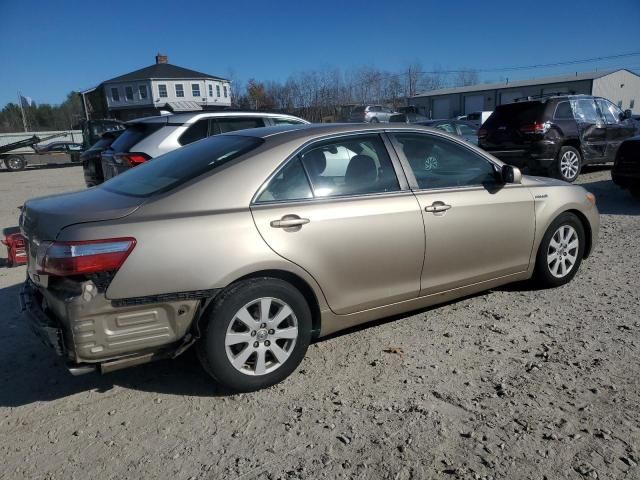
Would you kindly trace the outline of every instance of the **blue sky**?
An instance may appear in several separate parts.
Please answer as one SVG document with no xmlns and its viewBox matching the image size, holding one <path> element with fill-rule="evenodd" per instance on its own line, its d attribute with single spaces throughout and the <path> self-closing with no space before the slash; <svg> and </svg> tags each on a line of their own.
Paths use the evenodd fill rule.
<svg viewBox="0 0 640 480">
<path fill-rule="evenodd" d="M 547 3 L 507 1 L 360 1 L 242 1 L 111 0 L 107 2 L 66 0 L 60 1 L 0 0 L 0 106 L 15 100 L 17 89 L 40 103 L 60 103 L 69 91 L 88 88 L 115 76 L 152 64 L 157 51 L 168 54 L 170 63 L 219 76 L 228 76 L 232 71 L 236 79 L 282 80 L 294 72 L 335 66 L 344 69 L 365 65 L 398 72 L 417 60 L 425 70 L 467 67 L 480 69 L 549 63 L 639 51 L 640 0 L 588 0 Z M 640 56 L 588 64 L 511 72 L 482 73 L 482 80 L 516 79 L 613 67 L 627 67 L 640 71 Z"/>
</svg>

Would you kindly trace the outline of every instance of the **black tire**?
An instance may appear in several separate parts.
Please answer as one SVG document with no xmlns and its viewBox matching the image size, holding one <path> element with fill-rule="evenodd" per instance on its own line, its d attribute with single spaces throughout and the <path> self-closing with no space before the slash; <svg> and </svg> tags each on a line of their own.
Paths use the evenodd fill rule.
<svg viewBox="0 0 640 480">
<path fill-rule="evenodd" d="M 230 286 L 215 298 L 204 319 L 202 337 L 197 346 L 198 357 L 204 368 L 220 385 L 233 392 L 249 392 L 265 388 L 281 382 L 295 370 L 304 357 L 311 339 L 312 322 L 310 309 L 303 295 L 289 283 L 275 278 L 264 277 L 239 282 Z M 274 370 L 260 375 L 243 373 L 251 370 L 245 367 L 253 361 L 256 370 L 257 352 L 248 357 L 243 371 L 233 366 L 228 354 L 225 340 L 231 323 L 238 324 L 236 314 L 244 307 L 260 298 L 269 298 L 276 301 L 273 308 L 277 308 L 277 302 L 281 302 L 289 306 L 295 317 L 286 317 L 285 322 L 297 321 L 297 336 L 290 348 L 288 357 L 281 363 L 277 362 L 272 352 L 268 351 L 265 358 L 271 359 L 271 368 L 277 365 Z M 265 333 L 265 328 L 256 323 L 256 329 L 260 328 L 255 336 L 248 330 L 245 334 L 251 334 L 256 341 L 261 332 Z M 241 343 L 237 354 L 239 358 L 241 353 L 252 346 L 248 343 Z M 254 343 L 269 351 L 269 339 Z M 272 340 L 275 345 L 277 340 Z"/>
<path fill-rule="evenodd" d="M 18 155 L 14 155 L 9 157 L 5 159 L 5 164 L 6 168 L 10 171 L 19 171 L 23 170 L 26 166 L 26 162 L 23 157 Z"/>
<path fill-rule="evenodd" d="M 551 288 L 561 286 L 571 281 L 576 274 L 580 266 L 584 253 L 586 240 L 583 226 L 580 220 L 573 213 L 565 212 L 557 217 L 548 228 L 544 236 L 538 249 L 534 274 L 534 280 L 540 287 Z M 578 243 L 576 250 L 566 248 L 553 251 L 560 253 L 558 258 L 562 258 L 563 253 L 565 250 L 570 257 L 574 253 L 576 257 L 575 262 L 561 278 L 553 274 L 552 269 L 555 263 L 548 263 L 548 257 L 551 243 L 559 229 L 566 226 L 570 227 L 576 232 Z"/>
<path fill-rule="evenodd" d="M 379 119 L 377 117 L 373 117 L 370 121 L 370 123 L 379 123 Z"/>
<path fill-rule="evenodd" d="M 554 177 L 572 184 L 578 177 L 581 171 L 583 164 L 581 152 L 577 149 L 571 146 L 564 146 L 560 148 L 552 173 Z"/>
</svg>

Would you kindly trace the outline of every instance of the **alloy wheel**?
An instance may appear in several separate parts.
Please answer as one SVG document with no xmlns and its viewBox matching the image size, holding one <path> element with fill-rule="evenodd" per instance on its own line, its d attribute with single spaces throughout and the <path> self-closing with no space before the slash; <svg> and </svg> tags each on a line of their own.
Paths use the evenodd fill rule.
<svg viewBox="0 0 640 480">
<path fill-rule="evenodd" d="M 226 331 L 225 340 L 225 348 L 228 360 L 235 369 L 244 374 L 257 376 L 271 373 L 284 364 L 293 352 L 298 336 L 298 321 L 291 307 L 283 301 L 275 298 L 265 297 L 251 301 L 236 312 Z"/>
<path fill-rule="evenodd" d="M 565 152 L 562 156 L 560 160 L 560 171 L 562 175 L 566 179 L 572 179 L 576 177 L 578 173 L 579 169 L 579 159 L 577 154 L 573 151 L 570 150 Z"/>
<path fill-rule="evenodd" d="M 578 257 L 579 245 L 579 238 L 575 229 L 569 225 L 562 225 L 556 231 L 551 238 L 547 252 L 547 263 L 550 273 L 557 278 L 562 278 L 571 272 L 575 265 Z"/>
</svg>

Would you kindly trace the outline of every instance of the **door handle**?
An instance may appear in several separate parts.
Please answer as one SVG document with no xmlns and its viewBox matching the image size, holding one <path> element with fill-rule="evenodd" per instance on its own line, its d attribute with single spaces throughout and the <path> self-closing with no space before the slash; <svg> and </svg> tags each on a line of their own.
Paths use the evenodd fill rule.
<svg viewBox="0 0 640 480">
<path fill-rule="evenodd" d="M 301 218 L 296 215 L 285 215 L 279 220 L 274 220 L 270 222 L 270 226 L 274 228 L 282 228 L 286 229 L 299 230 L 303 225 L 307 224 L 311 221 L 306 218 Z"/>
<path fill-rule="evenodd" d="M 427 212 L 434 213 L 439 213 L 444 212 L 450 209 L 452 205 L 444 204 L 446 203 L 439 201 L 435 201 L 432 205 L 425 207 L 425 211 Z"/>
</svg>

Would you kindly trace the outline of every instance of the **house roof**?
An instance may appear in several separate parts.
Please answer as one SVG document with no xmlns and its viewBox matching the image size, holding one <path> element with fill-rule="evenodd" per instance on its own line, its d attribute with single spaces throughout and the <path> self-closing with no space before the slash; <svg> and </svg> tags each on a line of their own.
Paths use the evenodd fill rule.
<svg viewBox="0 0 640 480">
<path fill-rule="evenodd" d="M 193 79 L 202 78 L 229 81 L 227 79 L 195 71 L 167 63 L 158 63 L 108 80 L 102 83 L 121 82 L 154 79 Z"/>
<path fill-rule="evenodd" d="M 569 74 L 531 79 L 496 83 L 491 83 L 474 85 L 462 87 L 445 88 L 427 91 L 413 96 L 412 98 L 419 97 L 425 97 L 450 94 L 509 88 L 521 87 L 544 84 L 559 83 L 584 80 L 591 80 L 609 75 L 620 70 L 607 70 Z"/>
</svg>

